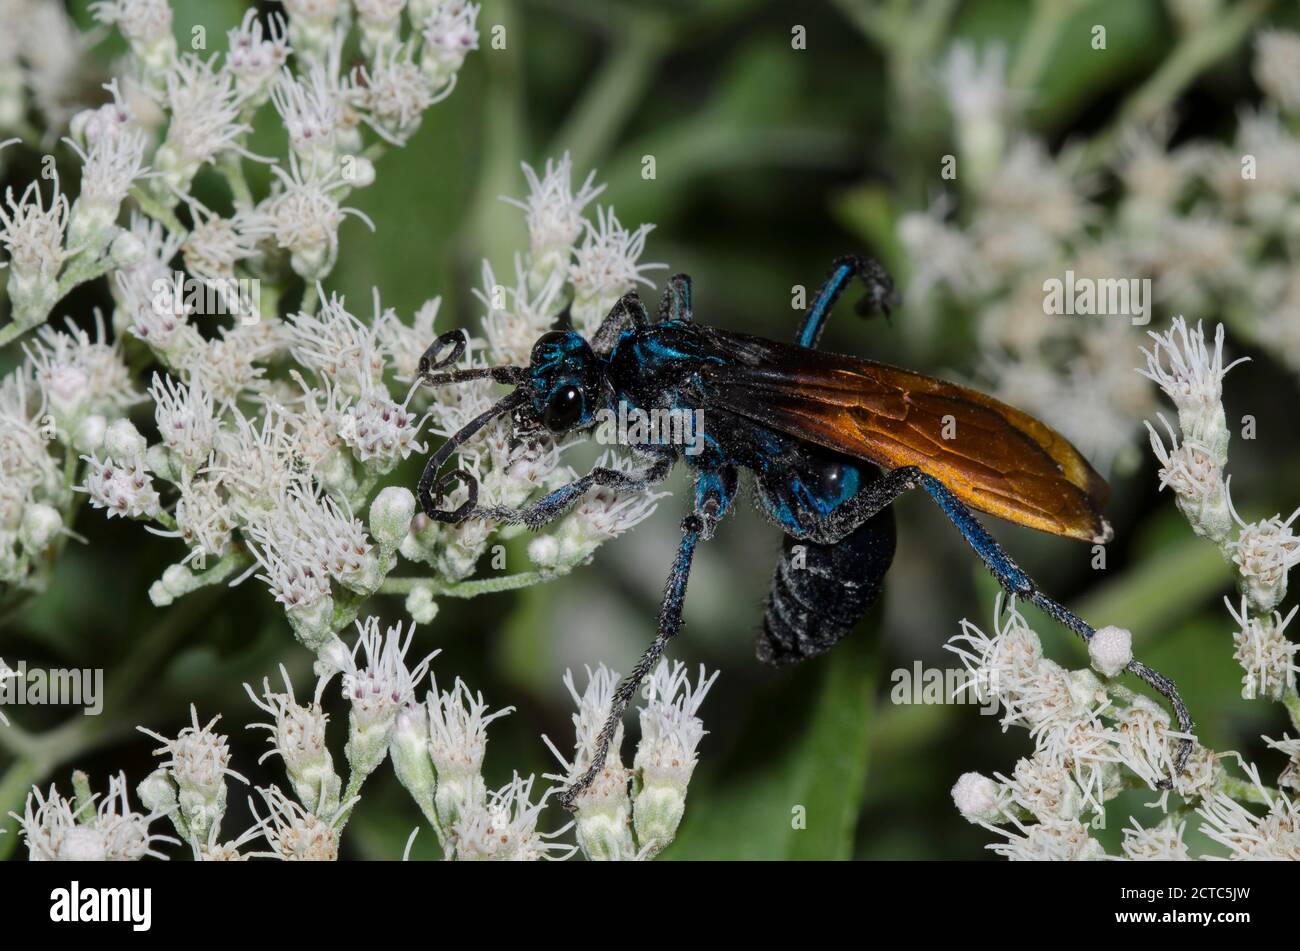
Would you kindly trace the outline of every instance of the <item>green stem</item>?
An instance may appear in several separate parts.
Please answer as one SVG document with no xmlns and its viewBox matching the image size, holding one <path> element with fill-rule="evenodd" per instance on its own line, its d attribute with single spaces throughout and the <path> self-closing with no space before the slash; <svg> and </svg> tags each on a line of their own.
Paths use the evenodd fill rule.
<svg viewBox="0 0 1300 951">
<path fill-rule="evenodd" d="M 316 282 L 309 282 L 306 286 L 300 307 L 300 312 L 309 315 L 314 315 L 319 303 L 319 291 Z"/>
<path fill-rule="evenodd" d="M 1300 696 L 1294 688 L 1283 696 L 1282 702 L 1287 711 L 1294 729 L 1300 731 Z"/>
<path fill-rule="evenodd" d="M 471 598 L 481 595 L 521 589 L 549 581 L 568 573 L 568 569 L 546 571 L 530 571 L 496 577 L 482 578 L 450 583 L 434 578 L 387 578 L 381 583 L 378 594 L 408 594 L 417 587 L 428 587 L 435 596 Z"/>
<path fill-rule="evenodd" d="M 632 16 L 625 29 L 619 31 L 624 41 L 606 57 L 597 74 L 585 87 L 585 95 L 571 111 L 560 130 L 553 138 L 548 154 L 557 155 L 566 150 L 570 151 L 575 169 L 591 169 L 605 153 L 620 127 L 632 113 L 634 104 L 642 98 L 652 79 L 656 68 L 668 47 L 670 35 L 661 16 L 639 13 Z"/>
<path fill-rule="evenodd" d="M 1031 89 L 1036 86 L 1063 27 L 1068 21 L 1073 9 L 1073 4 L 1056 0 L 1037 0 L 1028 29 L 1019 46 L 1008 78 L 1011 86 L 1021 89 Z"/>
<path fill-rule="evenodd" d="M 231 188 L 234 206 L 238 210 L 247 210 L 253 207 L 255 203 L 252 192 L 244 173 L 242 163 L 238 157 L 232 154 L 228 159 L 220 163 L 219 169 Z"/>
<path fill-rule="evenodd" d="M 1081 167 L 1090 170 L 1100 167 L 1111 157 L 1118 141 L 1125 129 L 1154 119 L 1167 109 L 1188 85 L 1204 70 L 1236 49 L 1273 4 L 1275 0 L 1242 0 L 1183 37 L 1154 74 L 1123 103 L 1114 122 L 1087 145 Z"/>
<path fill-rule="evenodd" d="M 340 801 L 344 804 L 334 822 L 335 837 L 340 839 L 345 826 L 350 819 L 352 810 L 361 788 L 369 774 L 362 774 L 353 769 L 349 776 L 349 780 Z"/>
<path fill-rule="evenodd" d="M 145 214 L 159 221 L 170 231 L 183 240 L 188 235 L 188 230 L 181 223 L 172 209 L 167 207 L 143 189 L 137 186 L 132 188 L 130 194 Z"/>
</svg>

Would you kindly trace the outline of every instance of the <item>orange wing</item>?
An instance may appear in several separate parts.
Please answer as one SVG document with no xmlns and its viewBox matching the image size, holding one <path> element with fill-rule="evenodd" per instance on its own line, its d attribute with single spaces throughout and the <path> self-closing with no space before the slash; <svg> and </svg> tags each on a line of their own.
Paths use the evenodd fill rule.
<svg viewBox="0 0 1300 951">
<path fill-rule="evenodd" d="M 715 405 L 792 436 L 891 469 L 912 465 L 940 480 L 971 507 L 1021 525 L 1082 540 L 1105 541 L 1112 531 L 1100 512 L 1109 492 L 1103 479 L 1064 437 L 1029 415 L 980 392 L 895 367 L 740 335 L 727 334 L 724 349 L 741 362 L 704 371 L 704 382 Z"/>
</svg>

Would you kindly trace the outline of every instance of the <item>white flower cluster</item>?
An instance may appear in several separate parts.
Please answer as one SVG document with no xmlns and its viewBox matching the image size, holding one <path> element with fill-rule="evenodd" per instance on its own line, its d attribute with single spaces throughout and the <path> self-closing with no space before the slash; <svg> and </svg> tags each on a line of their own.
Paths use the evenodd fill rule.
<svg viewBox="0 0 1300 951">
<path fill-rule="evenodd" d="M 1290 792 L 1300 787 L 1300 740 L 1265 740 L 1289 759 L 1274 791 L 1261 783 L 1257 766 L 1238 760 L 1246 781 L 1229 776 L 1222 762 L 1229 757 L 1196 745 L 1185 771 L 1173 774 L 1172 740 L 1183 736 L 1171 729 L 1168 715 L 1155 704 L 1085 670 L 1068 671 L 1044 657 L 1038 637 L 1014 610 L 991 638 L 967 622 L 949 645 L 972 673 L 977 691 L 1003 706 L 1003 724 L 1027 727 L 1036 745 L 1034 754 L 1018 762 L 1011 776 L 967 773 L 952 789 L 955 804 L 965 817 L 1005 837 L 990 849 L 1015 859 L 1082 859 L 1103 857 L 1102 847 L 1090 834 L 1091 824 L 1104 814 L 1104 804 L 1135 780 L 1152 789 L 1172 774 L 1173 788 L 1187 805 L 1169 812 L 1167 792 L 1154 804 L 1165 813 L 1151 829 L 1134 820 L 1123 836 L 1124 856 L 1136 859 L 1189 859 L 1183 835 L 1192 810 L 1201 818 L 1200 830 L 1236 858 L 1296 858 L 1300 853 L 1300 808 Z M 1233 636 L 1235 658 L 1244 670 L 1242 697 L 1281 700 L 1300 730 L 1300 704 L 1296 689 L 1298 646 L 1284 636 L 1297 608 L 1284 615 L 1277 608 L 1285 598 L 1287 573 L 1299 559 L 1290 520 L 1275 516 L 1252 523 L 1242 522 L 1231 503 L 1226 475 L 1229 435 L 1223 401 L 1223 377 L 1240 361 L 1224 364 L 1224 327 L 1217 327 L 1212 346 L 1199 325 L 1194 331 L 1179 317 L 1167 332 L 1154 334 L 1143 374 L 1157 385 L 1178 409 L 1178 428 L 1161 417 L 1168 441 L 1148 422 L 1153 452 L 1161 464 L 1161 486 L 1173 489 L 1179 508 L 1197 534 L 1213 542 L 1235 569 L 1241 604 L 1227 603 L 1238 630 Z M 1096 631 L 1088 645 L 1094 668 L 1106 678 L 1117 676 L 1132 659 L 1131 634 L 1109 626 Z"/>
<path fill-rule="evenodd" d="M 999 835 L 1002 840 L 987 847 L 1005 858 L 1020 860 L 1083 860 L 1107 857 L 1093 833 L 1104 820 L 1105 804 L 1126 788 L 1152 788 L 1173 773 L 1173 750 L 1179 735 L 1160 706 L 1086 670 L 1068 670 L 1043 656 L 1040 639 L 1013 608 L 989 636 L 967 621 L 947 646 L 961 657 L 982 700 L 995 700 L 1003 709 L 1002 725 L 1027 728 L 1034 743 L 1034 753 L 1018 761 L 1010 775 L 966 773 L 952 787 L 953 802 L 965 818 Z M 1135 818 L 1123 838 L 1124 858 L 1165 860 L 1190 858 L 1184 839 L 1186 817 L 1194 810 L 1201 818 L 1200 831 L 1228 848 L 1231 858 L 1300 856 L 1300 806 L 1285 793 L 1263 787 L 1253 766 L 1241 764 L 1250 782 L 1233 779 L 1222 764 L 1225 757 L 1197 745 L 1185 771 L 1175 776 L 1173 790 L 1187 804 L 1171 810 L 1167 790 L 1148 806 L 1158 810 L 1157 822 L 1145 829 Z M 1113 648 L 1113 642 L 1093 652 L 1095 667 Z M 1264 804 L 1264 815 L 1248 810 L 1243 803 Z"/>
<path fill-rule="evenodd" d="M 570 821 L 555 832 L 540 832 L 537 826 L 555 787 L 534 798 L 535 777 L 515 775 L 502 789 L 488 790 L 482 775 L 489 724 L 513 710 L 489 711 L 484 699 L 458 678 L 450 691 L 440 691 L 435 678 L 423 704 L 414 695 L 435 654 L 407 663 L 415 626 L 383 629 L 373 616 L 357 624 L 358 639 L 350 651 L 338 638 L 322 654 L 322 670 L 310 704 L 299 703 L 286 669 L 281 665 L 282 693 L 264 679 L 260 695 L 245 684 L 250 700 L 271 719 L 253 727 L 268 730 L 270 747 L 261 760 L 276 754 L 283 760 L 290 793 L 276 786 L 255 789 L 268 813 L 262 817 L 250 798 L 255 824 L 232 840 L 220 837 L 227 804 L 227 778 L 249 781 L 231 768 L 227 738 L 213 731 L 219 716 L 202 726 L 192 706 L 190 723 L 174 739 L 140 728 L 163 745 L 156 753 L 168 757 L 136 790 L 149 814 L 132 813 L 127 803 L 125 777 L 113 778 L 108 797 L 95 808 L 83 774 L 74 774 L 75 799 L 33 788 L 19 822 L 32 859 L 59 860 L 166 858 L 155 846 L 179 840 L 149 833 L 149 824 L 165 815 L 198 860 L 229 861 L 260 857 L 288 860 L 336 860 L 341 837 L 364 781 L 390 757 L 394 771 L 436 833 L 447 858 L 463 860 L 528 860 L 568 858 L 581 849 L 590 859 L 651 858 L 671 842 L 681 818 L 703 728 L 697 712 L 717 673 L 692 685 L 682 665 L 662 662 L 648 683 L 634 770 L 622 767 L 615 743 L 603 778 L 578 800 L 576 846 L 558 840 L 576 824 Z M 546 778 L 568 783 L 588 758 L 617 677 L 601 666 L 584 695 L 578 696 L 571 673 L 564 680 L 579 706 L 577 764 L 564 763 L 567 775 Z M 321 698 L 336 673 L 349 710 L 345 756 L 349 769 L 346 787 L 335 768 Z"/>
<path fill-rule="evenodd" d="M 477 47 L 476 6 L 453 1 L 357 5 L 365 64 L 350 72 L 341 64 L 353 22 L 345 3 L 288 4 L 288 19 L 249 12 L 229 34 L 226 54 L 197 55 L 178 48 L 168 0 L 103 0 L 92 5 L 93 16 L 123 33 L 130 51 L 103 104 L 69 114 L 67 144 L 82 166 L 79 195 L 63 193 L 56 168 L 0 206 L 0 244 L 8 254 L 7 288 L 14 319 L 0 330 L 1 345 L 39 325 L 74 285 L 104 275 L 113 294 L 112 342 L 102 319 L 94 336 L 69 323 L 67 332 L 42 327 L 0 389 L 0 582 L 40 591 L 67 535 L 79 492 L 106 514 L 145 521 L 150 529 L 182 539 L 188 551 L 150 590 L 155 603 L 165 604 L 199 587 L 255 571 L 283 604 L 299 638 L 317 648 L 355 617 L 355 601 L 374 592 L 393 565 L 414 510 L 414 496 L 395 489 L 369 502 L 377 479 L 426 445 L 418 438 L 426 417 L 409 409 L 409 385 L 396 379 L 377 326 L 402 325 L 391 309 L 365 324 L 318 284 L 335 266 L 340 224 L 355 212 L 343 203 L 348 192 L 374 181 L 373 158 L 414 133 L 425 110 L 449 93 L 466 54 Z M 148 389 L 160 438 L 151 445 L 126 415 L 145 398 L 123 354 L 141 346 L 162 368 Z M 246 140 L 261 108 L 275 108 L 287 133 L 287 159 L 278 161 L 251 155 Z M 225 180 L 232 210 L 214 212 L 190 194 L 200 174 Z M 272 162 L 273 186 L 260 201 L 253 194 L 242 166 L 253 159 Z M 299 312 L 281 320 L 279 303 L 300 281 L 307 284 Z M 0 74 L 34 55 L 0 45 Z M 15 24 L 36 13 L 12 2 Z M 370 526 L 353 516 L 369 504 Z M 139 207 L 119 224 L 125 202 Z M 369 146 L 362 125 L 378 133 Z"/>
<path fill-rule="evenodd" d="M 73 776 L 74 796 L 70 799 L 62 797 L 53 785 L 44 793 L 37 787 L 28 795 L 24 815 L 11 814 L 18 822 L 27 845 L 29 858 L 34 861 L 136 861 L 148 856 L 161 859 L 167 857 L 156 848 L 164 844 L 178 844 L 176 839 L 150 832 L 150 825 L 164 814 L 156 809 L 146 814 L 134 812 L 129 805 L 125 775 L 110 777 L 107 794 L 101 798 L 90 793 L 88 778 L 82 772 Z"/>
<path fill-rule="evenodd" d="M 1284 616 L 1278 608 L 1286 598 L 1288 573 L 1300 560 L 1300 540 L 1291 529 L 1300 509 L 1284 519 L 1280 514 L 1247 523 L 1239 516 L 1231 500 L 1226 472 L 1229 436 L 1222 396 L 1222 383 L 1227 371 L 1245 360 L 1223 364 L 1224 326 L 1217 326 L 1212 348 L 1207 343 L 1201 326 L 1192 331 L 1180 317 L 1166 333 L 1151 335 L 1155 345 L 1146 353 L 1147 365 L 1142 374 L 1155 381 L 1179 411 L 1177 429 L 1161 416 L 1165 437 L 1148 422 L 1152 451 L 1160 462 L 1161 487 L 1173 490 L 1178 507 L 1196 533 L 1216 545 L 1235 571 L 1240 600 L 1236 606 L 1229 598 L 1226 605 L 1239 629 L 1234 635 L 1235 657 L 1244 669 L 1243 696 L 1248 699 L 1263 697 L 1285 701 L 1296 696 L 1297 656 L 1300 645 L 1285 638 L 1285 630 L 1297 611 L 1295 607 Z"/>
<path fill-rule="evenodd" d="M 684 663 L 661 660 L 642 687 L 646 703 L 640 710 L 640 735 L 631 769 L 624 766 L 621 756 L 623 729 L 620 723 L 611 741 L 603 769 L 574 802 L 577 843 L 589 860 L 623 860 L 652 858 L 673 840 L 684 812 L 687 789 L 698 759 L 695 751 L 705 732 L 697 712 L 718 675 L 706 676 L 703 666 L 694 685 Z M 571 671 L 566 673 L 565 683 L 578 709 L 573 718 L 577 738 L 572 762 L 546 738 L 547 745 L 566 772 L 550 777 L 568 785 L 585 774 L 595 757 L 602 727 L 610 712 L 620 675 L 600 664 L 595 671 L 587 670 L 587 687 L 579 694 Z"/>
<path fill-rule="evenodd" d="M 469 338 L 461 368 L 506 364 L 527 365 L 534 342 L 568 310 L 576 330 L 591 335 L 619 298 L 640 283 L 649 284 L 645 272 L 665 266 L 639 262 L 650 224 L 628 232 L 619 222 L 612 208 L 598 207 L 594 222 L 582 212 L 603 190 L 590 174 L 575 190 L 571 160 L 567 154 L 557 161 L 548 161 L 541 175 L 525 164 L 523 169 L 530 193 L 524 200 L 505 199 L 524 211 L 529 237 L 529 251 L 516 255 L 514 285 L 501 285 L 488 262 L 482 265 L 482 287 L 475 292 L 483 306 L 482 335 Z M 461 465 L 478 481 L 480 505 L 517 507 L 535 494 L 576 479 L 579 474 L 561 462 L 562 446 L 543 430 L 516 434 L 505 416 L 458 450 Z M 659 494 L 645 493 L 629 497 L 605 490 L 592 490 L 560 521 L 532 539 L 527 552 L 539 571 L 553 574 L 586 563 L 600 544 L 631 529 L 653 512 Z M 433 566 L 442 577 L 456 581 L 471 574 L 491 540 L 491 526 L 478 521 L 446 529 L 420 517 L 401 554 Z M 427 393 L 431 433 L 449 437 L 499 399 L 495 383 L 485 380 L 437 388 Z M 403 378 L 414 377 L 419 357 L 430 342 L 439 302 L 433 299 L 417 314 L 413 329 L 384 314 L 375 321 L 380 344 Z M 596 464 L 631 472 L 638 462 L 626 453 L 609 451 Z M 457 505 L 463 499 L 454 495 L 445 505 Z"/>
<path fill-rule="evenodd" d="M 1266 30 L 1257 37 L 1254 72 L 1265 97 L 1259 109 L 1240 115 L 1234 142 L 1218 144 L 1197 138 L 1170 148 L 1168 116 L 1120 130 L 1106 149 L 1066 148 L 1056 155 L 1023 127 L 1017 108 L 1028 92 L 1008 82 L 1003 50 L 954 46 L 940 70 L 956 143 L 951 178 L 961 195 L 945 193 L 926 210 L 902 215 L 897 229 L 912 268 L 908 283 L 909 301 L 921 315 L 963 310 L 972 316 L 986 359 L 985 374 L 999 396 L 1040 416 L 1070 438 L 1100 470 L 1136 467 L 1135 423 L 1155 408 L 1151 387 L 1126 372 L 1135 329 L 1162 311 L 1216 310 L 1232 321 L 1233 329 L 1300 369 L 1300 270 L 1294 257 L 1295 212 L 1300 196 L 1300 139 L 1295 134 L 1294 62 L 1300 34 Z M 1065 311 L 1047 312 L 1050 281 L 1060 282 Z M 1118 199 L 1102 199 L 1102 171 L 1114 174 Z"/>
</svg>

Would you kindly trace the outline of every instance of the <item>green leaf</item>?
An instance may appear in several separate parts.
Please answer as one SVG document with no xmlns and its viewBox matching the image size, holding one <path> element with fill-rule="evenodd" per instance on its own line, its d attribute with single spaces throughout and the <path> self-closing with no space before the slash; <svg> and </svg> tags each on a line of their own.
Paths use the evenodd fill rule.
<svg viewBox="0 0 1300 951">
<path fill-rule="evenodd" d="M 867 773 L 868 733 L 872 712 L 876 664 L 875 629 L 879 615 L 875 613 L 823 659 L 809 661 L 754 699 L 756 712 L 734 752 L 720 769 L 721 783 L 691 791 L 682 828 L 664 858 L 751 859 L 844 859 L 850 856 Z"/>
</svg>

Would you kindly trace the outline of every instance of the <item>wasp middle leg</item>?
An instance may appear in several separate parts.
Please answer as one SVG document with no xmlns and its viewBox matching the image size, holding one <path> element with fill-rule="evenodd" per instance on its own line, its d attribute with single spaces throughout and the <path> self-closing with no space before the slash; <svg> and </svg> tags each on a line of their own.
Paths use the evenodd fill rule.
<svg viewBox="0 0 1300 951">
<path fill-rule="evenodd" d="M 693 557 L 699 541 L 711 537 L 717 524 L 731 509 L 738 483 L 738 474 L 734 468 L 724 467 L 719 469 L 701 471 L 696 479 L 694 511 L 681 522 L 682 535 L 677 554 L 667 580 L 658 620 L 656 636 L 629 674 L 619 683 L 587 768 L 560 797 L 566 809 L 573 809 L 576 799 L 600 774 L 604 767 L 610 746 L 627 708 L 643 680 L 651 673 L 663 654 L 669 642 L 682 627 L 682 613 Z"/>
</svg>

